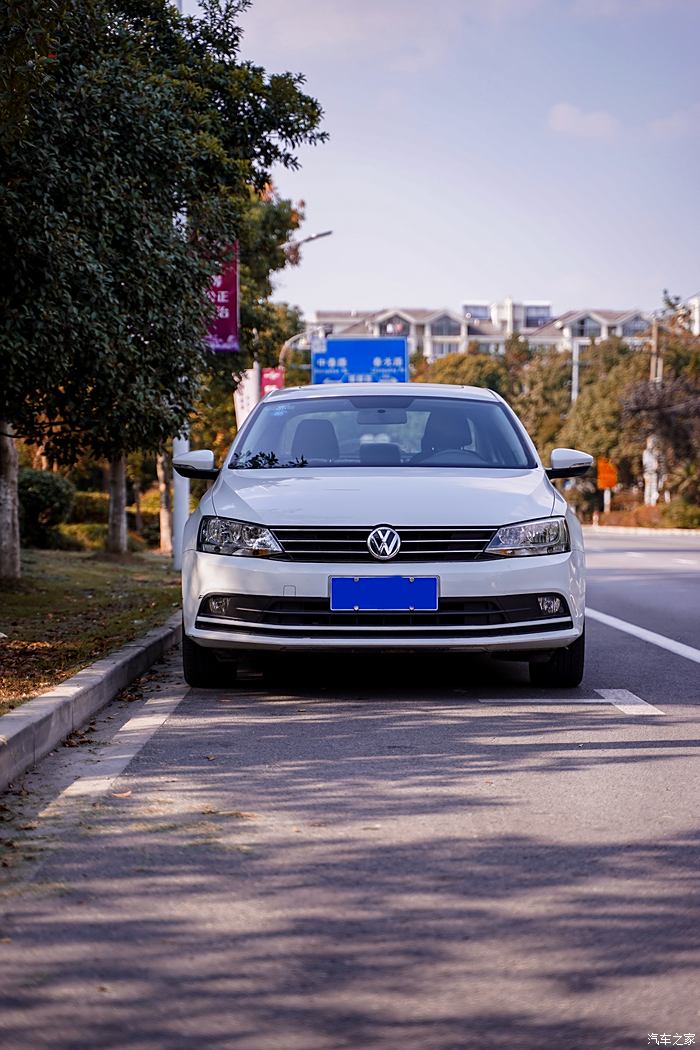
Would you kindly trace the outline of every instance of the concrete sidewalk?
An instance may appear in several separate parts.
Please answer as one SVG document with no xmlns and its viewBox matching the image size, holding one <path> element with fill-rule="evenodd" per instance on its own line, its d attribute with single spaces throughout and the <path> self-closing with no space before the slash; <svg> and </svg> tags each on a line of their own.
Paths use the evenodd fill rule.
<svg viewBox="0 0 700 1050">
<path fill-rule="evenodd" d="M 4 790 L 12 780 L 36 764 L 39 760 L 113 698 L 134 679 L 143 673 L 169 649 L 181 640 L 181 616 L 178 611 L 162 626 L 154 629 L 110 655 L 93 663 L 52 690 L 23 704 L 0 718 L 0 790 Z"/>
</svg>

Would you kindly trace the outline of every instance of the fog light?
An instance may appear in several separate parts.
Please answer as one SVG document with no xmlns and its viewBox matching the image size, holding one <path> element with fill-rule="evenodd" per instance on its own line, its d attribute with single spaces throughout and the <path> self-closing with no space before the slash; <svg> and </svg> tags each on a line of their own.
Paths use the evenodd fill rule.
<svg viewBox="0 0 700 1050">
<path fill-rule="evenodd" d="M 208 602 L 209 612 L 214 615 L 225 616 L 228 614 L 229 600 L 227 596 L 210 596 Z"/>
<path fill-rule="evenodd" d="M 538 596 L 538 603 L 541 611 L 547 615 L 554 615 L 560 611 L 561 607 L 561 599 L 554 596 Z"/>
</svg>

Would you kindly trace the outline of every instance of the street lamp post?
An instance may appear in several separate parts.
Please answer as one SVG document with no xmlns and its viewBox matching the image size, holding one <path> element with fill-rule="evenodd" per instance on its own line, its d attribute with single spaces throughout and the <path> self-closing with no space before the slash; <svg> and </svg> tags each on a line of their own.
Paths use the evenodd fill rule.
<svg viewBox="0 0 700 1050">
<path fill-rule="evenodd" d="M 281 347 L 278 361 L 279 367 L 284 367 L 286 355 L 290 350 L 295 349 L 297 345 L 307 334 L 305 329 L 286 340 Z M 302 245 L 332 235 L 333 230 L 327 230 L 309 236 L 297 241 L 289 241 L 286 247 L 296 250 Z"/>
</svg>

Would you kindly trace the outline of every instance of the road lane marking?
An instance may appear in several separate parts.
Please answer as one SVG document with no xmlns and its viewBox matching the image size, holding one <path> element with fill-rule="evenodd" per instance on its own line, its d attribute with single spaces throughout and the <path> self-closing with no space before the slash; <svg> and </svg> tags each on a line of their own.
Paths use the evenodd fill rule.
<svg viewBox="0 0 700 1050">
<path fill-rule="evenodd" d="M 700 650 L 639 626 L 587 607 L 586 614 L 590 618 L 603 624 L 634 636 L 680 656 L 700 664 Z"/>
<path fill-rule="evenodd" d="M 584 705 L 609 705 L 611 701 L 601 696 L 592 698 L 570 697 L 569 698 L 549 697 L 540 697 L 536 698 L 528 697 L 498 698 L 478 698 L 478 701 L 483 704 L 507 705 L 514 704 L 539 705 L 567 705 L 571 706 Z"/>
<path fill-rule="evenodd" d="M 596 691 L 603 697 L 608 700 L 623 713 L 633 715 L 647 715 L 664 714 L 661 710 L 627 690 L 623 689 L 597 689 Z"/>
<path fill-rule="evenodd" d="M 600 705 L 613 706 L 625 714 L 634 715 L 662 715 L 663 711 L 627 690 L 621 689 L 594 689 L 599 695 L 595 697 L 541 697 L 537 698 L 527 697 L 502 698 L 494 699 L 479 698 L 479 702 L 486 705 L 513 705 L 520 704 L 532 706 L 553 706 L 557 705 L 572 706 Z"/>
<path fill-rule="evenodd" d="M 103 796 L 148 741 L 173 713 L 188 692 L 188 687 L 183 685 L 168 696 L 154 697 L 146 701 L 141 710 L 122 726 L 115 735 L 112 744 L 105 748 L 88 773 L 80 776 L 61 792 L 38 816 L 43 817 L 52 815 L 65 799 Z"/>
<path fill-rule="evenodd" d="M 698 562 L 692 559 L 682 558 L 675 558 L 674 561 L 679 564 L 691 565 L 695 566 L 699 564 Z"/>
</svg>

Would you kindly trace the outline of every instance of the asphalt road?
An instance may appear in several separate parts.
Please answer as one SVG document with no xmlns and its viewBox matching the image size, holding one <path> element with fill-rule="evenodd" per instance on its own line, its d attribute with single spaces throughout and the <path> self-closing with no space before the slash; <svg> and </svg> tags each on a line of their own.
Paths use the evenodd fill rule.
<svg viewBox="0 0 700 1050">
<path fill-rule="evenodd" d="M 636 634 L 590 619 L 588 671 L 582 687 L 550 696 L 529 686 L 524 667 L 477 658 L 336 660 L 293 669 L 277 684 L 254 677 L 221 691 L 186 691 L 174 655 L 84 733 L 53 754 L 3 799 L 5 849 L 0 890 L 0 1046 L 7 1048 L 240 1048 L 244 1050 L 534 1048 L 638 1048 L 667 1035 L 659 1045 L 700 1045 L 700 857 L 698 768 L 700 663 Z M 609 537 L 589 536 L 590 609 L 686 646 L 700 648 L 700 537 Z"/>
</svg>

